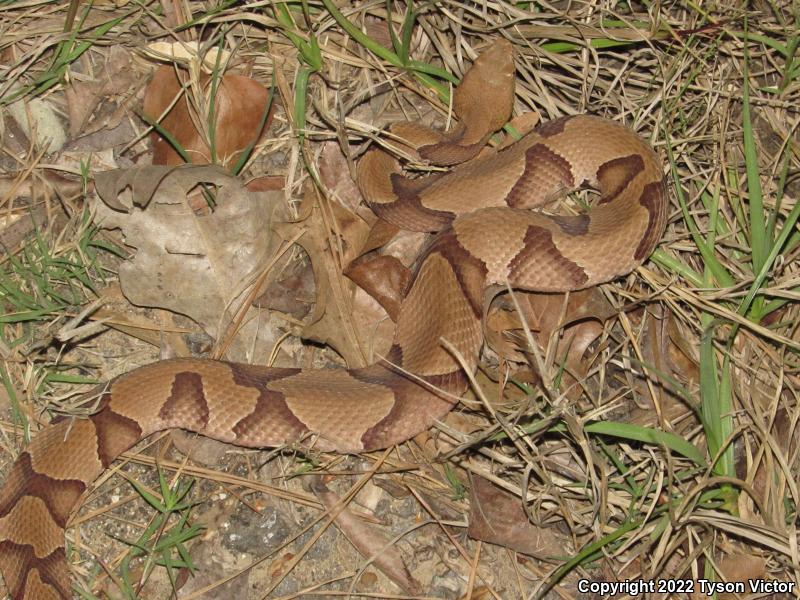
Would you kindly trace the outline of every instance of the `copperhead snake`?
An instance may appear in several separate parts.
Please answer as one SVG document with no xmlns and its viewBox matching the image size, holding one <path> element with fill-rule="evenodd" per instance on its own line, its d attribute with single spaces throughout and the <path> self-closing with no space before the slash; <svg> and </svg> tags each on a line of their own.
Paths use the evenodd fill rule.
<svg viewBox="0 0 800 600">
<path fill-rule="evenodd" d="M 379 216 L 408 230 L 439 231 L 423 253 L 398 316 L 393 345 L 386 359 L 363 369 L 309 370 L 274 368 L 189 358 L 156 362 L 119 376 L 104 387 L 97 412 L 85 420 L 56 420 L 37 434 L 13 465 L 0 494 L 0 568 L 12 598 L 30 600 L 72 598 L 63 534 L 71 513 L 85 491 L 119 454 L 155 431 L 179 427 L 243 447 L 277 446 L 314 433 L 316 448 L 345 453 L 379 449 L 403 442 L 445 415 L 453 406 L 447 395 L 461 395 L 468 379 L 455 357 L 439 340 L 448 340 L 470 368 L 475 370 L 483 338 L 482 325 L 484 294 L 487 287 L 509 283 L 515 288 L 552 292 L 584 289 L 628 273 L 649 256 L 665 228 L 667 199 L 661 164 L 650 147 L 628 128 L 591 115 L 566 117 L 547 123 L 501 151 L 479 154 L 488 140 L 510 117 L 514 95 L 513 54 L 509 42 L 499 41 L 478 58 L 455 93 L 454 108 L 460 124 L 452 134 L 440 134 L 412 122 L 392 127 L 394 145 L 432 163 L 448 165 L 467 162 L 445 174 L 414 179 L 404 176 L 401 163 L 388 150 L 371 149 L 358 164 L 358 183 L 366 200 Z M 587 182 L 600 192 L 600 199 L 588 213 L 566 216 L 529 211 Z"/>
</svg>

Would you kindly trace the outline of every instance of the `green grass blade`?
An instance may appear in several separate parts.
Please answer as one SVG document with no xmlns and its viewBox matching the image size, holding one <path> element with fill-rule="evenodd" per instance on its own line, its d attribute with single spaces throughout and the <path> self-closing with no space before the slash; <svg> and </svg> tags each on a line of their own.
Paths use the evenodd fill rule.
<svg viewBox="0 0 800 600">
<path fill-rule="evenodd" d="M 580 552 L 557 569 L 540 590 L 537 591 L 536 598 L 542 598 L 566 575 L 576 567 L 592 559 L 606 547 L 612 544 L 617 540 L 621 538 L 627 533 L 641 526 L 641 522 L 634 520 L 624 522 L 618 529 L 604 536 L 599 540 L 583 547 Z"/>
<path fill-rule="evenodd" d="M 626 423 L 607 421 L 599 421 L 585 424 L 584 430 L 589 433 L 614 437 L 667 447 L 669 449 L 701 466 L 705 466 L 707 462 L 703 453 L 695 446 L 683 438 L 675 434 L 647 427 Z"/>
<path fill-rule="evenodd" d="M 668 134 L 666 148 L 674 185 L 673 186 L 681 208 L 683 215 L 691 236 L 703 259 L 705 266 L 709 269 L 720 286 L 725 287 L 731 287 L 735 284 L 735 280 L 715 256 L 713 241 L 713 235 L 709 244 L 702 238 L 697 225 L 688 207 L 682 184 L 682 179 L 678 171 Z"/>
<path fill-rule="evenodd" d="M 749 54 L 745 43 L 744 49 L 742 90 L 743 94 L 742 110 L 744 151 L 749 204 L 750 241 L 752 252 L 753 271 L 758 273 L 766 262 L 766 250 L 770 234 L 767 230 L 764 214 L 763 196 L 758 165 L 758 152 L 754 137 L 752 119 L 750 109 L 749 72 Z"/>
</svg>

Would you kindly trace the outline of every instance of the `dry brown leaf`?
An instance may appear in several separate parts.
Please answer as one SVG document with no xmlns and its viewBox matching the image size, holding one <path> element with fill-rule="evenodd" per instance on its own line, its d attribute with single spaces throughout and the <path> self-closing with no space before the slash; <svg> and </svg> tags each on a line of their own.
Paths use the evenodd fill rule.
<svg viewBox="0 0 800 600">
<path fill-rule="evenodd" d="M 362 196 L 353 178 L 349 175 L 351 166 L 336 142 L 325 142 L 323 147 L 318 166 L 320 178 L 328 193 L 328 197 L 349 210 L 357 212 L 362 204 Z M 369 211 L 372 221 L 376 220 L 375 214 Z"/>
<path fill-rule="evenodd" d="M 14 122 L 18 129 L 24 136 L 23 140 L 32 141 L 39 148 L 44 149 L 48 152 L 59 152 L 66 142 L 67 135 L 60 116 L 60 112 L 51 98 L 45 97 L 23 97 L 8 104 L 4 109 Z M 12 94 L 20 90 L 20 84 L 16 82 L 9 87 Z"/>
<path fill-rule="evenodd" d="M 669 337 L 668 354 L 672 373 L 682 381 L 687 382 L 692 386 L 699 386 L 700 375 L 699 374 L 699 363 L 697 357 L 697 352 L 691 350 L 689 340 L 691 337 L 685 335 L 676 319 L 672 318 L 667 314 L 667 332 Z"/>
<path fill-rule="evenodd" d="M 316 300 L 313 270 L 306 260 L 295 260 L 269 285 L 261 296 L 254 301 L 255 306 L 267 308 L 288 314 L 297 319 L 302 319 L 309 313 Z"/>
<path fill-rule="evenodd" d="M 267 109 L 269 94 L 261 84 L 249 78 L 238 75 L 225 75 L 220 80 L 215 101 L 214 136 L 217 160 L 226 167 L 234 165 L 243 151 L 258 140 L 262 132 L 269 127 L 274 111 L 274 102 L 270 108 L 263 127 L 259 126 Z M 205 164 L 211 162 L 211 152 L 207 141 L 208 135 L 202 130 L 207 122 L 206 115 L 193 114 L 186 93 L 181 93 L 182 83 L 174 66 L 162 66 L 157 69 L 147 89 L 142 112 L 150 119 L 156 120 L 174 103 L 174 105 L 160 122 L 160 126 L 173 137 L 184 150 L 193 164 Z M 177 165 L 185 162 L 175 149 L 158 134 L 153 133 L 153 165 Z M 198 83 L 206 94 L 212 79 L 203 73 Z M 181 98 L 174 102 L 179 93 Z"/>
<path fill-rule="evenodd" d="M 637 392 L 634 396 L 637 404 L 631 406 L 629 420 L 635 423 L 649 426 L 657 423 L 658 415 L 667 422 L 681 424 L 684 428 L 698 424 L 696 417 L 684 399 L 674 392 L 671 385 L 665 382 L 659 374 L 666 374 L 682 382 L 690 391 L 699 384 L 699 367 L 693 359 L 687 343 L 681 336 L 680 331 L 672 316 L 659 310 L 656 305 L 647 309 L 641 307 L 627 313 L 635 330 L 642 330 L 638 342 L 642 360 L 647 369 L 648 377 L 626 373 Z M 654 395 L 660 409 L 656 412 L 654 402 Z"/>
<path fill-rule="evenodd" d="M 500 488 L 484 478 L 473 474 L 470 498 L 470 506 L 468 534 L 471 538 L 499 545 L 531 556 L 556 556 L 564 553 L 564 542 L 550 530 L 538 527 L 530 522 L 522 507 L 520 498 Z"/>
<path fill-rule="evenodd" d="M 285 189 L 286 185 L 285 177 L 281 176 L 274 176 L 266 175 L 251 179 L 244 185 L 250 192 L 271 191 L 280 191 Z"/>
<path fill-rule="evenodd" d="M 368 364 L 376 361 L 378 356 L 387 356 L 393 342 L 395 327 L 394 323 L 380 303 L 367 292 L 356 286 L 353 293 L 353 309 L 352 322 L 365 350 Z"/>
<path fill-rule="evenodd" d="M 380 219 L 378 219 L 373 225 L 368 237 L 364 244 L 362 251 L 366 253 L 388 245 L 397 239 L 398 235 L 401 231 L 398 227 Z M 410 233 L 417 235 L 413 232 Z"/>
<path fill-rule="evenodd" d="M 79 135 L 83 137 L 98 133 L 102 130 L 113 130 L 123 122 L 128 123 L 129 108 L 124 100 L 129 97 L 131 89 L 137 89 L 138 81 L 142 76 L 133 66 L 133 52 L 123 45 L 109 47 L 106 60 L 98 63 L 96 70 L 91 77 L 70 79 L 69 85 L 65 89 L 69 118 L 69 132 L 72 139 Z M 132 128 L 126 127 L 129 132 L 133 134 Z M 120 106 L 120 98 L 124 99 Z M 127 141 L 133 138 L 132 134 Z"/>
<path fill-rule="evenodd" d="M 188 356 L 189 350 L 183 335 L 191 330 L 175 326 L 170 326 L 174 313 L 167 311 L 158 311 L 146 317 L 131 312 L 129 303 L 125 298 L 117 281 L 105 287 L 100 294 L 103 304 L 100 308 L 93 312 L 90 317 L 94 321 L 102 321 L 105 326 L 160 348 L 170 348 L 176 356 Z"/>
<path fill-rule="evenodd" d="M 273 256 L 278 243 L 268 234 L 272 213 L 282 202 L 282 194 L 275 192 L 253 194 L 244 189 L 239 181 L 215 167 L 189 165 L 175 168 L 153 166 L 102 173 L 96 177 L 96 190 L 102 201 L 94 200 L 93 206 L 102 227 L 122 229 L 126 243 L 136 249 L 135 257 L 121 265 L 119 273 L 122 289 L 128 300 L 137 305 L 164 308 L 190 317 L 218 341 L 246 295 L 250 280 Z M 275 335 L 267 327 L 259 326 L 259 315 L 255 313 L 246 319 L 231 349 L 231 358 L 248 359 L 252 348 L 258 355 L 266 355 L 275 342 Z M 215 192 L 216 210 L 208 215 L 199 215 L 191 208 L 188 193 L 202 183 Z M 133 192 L 126 202 L 121 194 L 129 186 Z"/>
<path fill-rule="evenodd" d="M 55 231 L 61 231 L 67 223 L 65 215 L 61 212 L 49 211 L 47 204 L 41 204 L 34 206 L 26 206 L 24 201 L 16 200 L 13 205 L 20 207 L 19 212 L 3 211 L 7 213 L 0 217 L 0 247 L 5 252 L 14 252 L 34 230 L 41 232 L 48 228 Z M 39 186 L 28 185 L 14 186 L 15 178 L 0 176 L 0 197 L 10 197 L 3 192 L 8 189 L 12 190 L 17 196 L 28 195 L 25 193 L 39 188 Z M 60 191 L 65 195 L 75 187 L 80 185 L 73 182 L 58 183 Z M 51 195 L 52 188 L 48 186 L 44 190 L 47 196 Z"/>
<path fill-rule="evenodd" d="M 739 498 L 742 514 L 751 514 L 754 520 L 763 521 L 780 529 L 785 526 L 785 507 L 781 488 L 786 485 L 786 474 L 779 464 L 778 454 L 786 464 L 791 464 L 792 457 L 796 456 L 797 449 L 800 444 L 800 427 L 789 412 L 783 406 L 779 406 L 775 414 L 769 433 L 774 442 L 766 447 L 763 453 L 758 452 L 750 460 L 744 451 L 737 458 L 736 471 L 743 480 L 752 480 L 752 487 L 757 495 L 763 509 L 755 507 L 751 498 L 744 494 Z M 757 442 L 753 446 L 756 450 L 762 443 Z M 757 457 L 758 461 L 752 461 Z"/>
<path fill-rule="evenodd" d="M 370 225 L 353 212 L 333 202 L 325 202 L 326 214 L 309 189 L 300 212 L 304 215 L 301 221 L 276 225 L 274 230 L 286 240 L 303 233 L 298 242 L 306 251 L 312 263 L 317 293 L 315 309 L 309 324 L 303 330 L 302 337 L 330 346 L 342 356 L 350 367 L 360 367 L 373 362 L 373 353 L 384 353 L 391 343 L 394 328 L 377 302 L 343 275 L 342 271 L 351 261 L 360 256 L 371 231 Z"/>
<path fill-rule="evenodd" d="M 396 322 L 399 315 L 401 305 L 412 279 L 412 272 L 393 256 L 378 256 L 369 260 L 359 260 L 347 267 L 345 273 L 349 278 L 378 302 L 388 314 L 392 321 Z"/>
<path fill-rule="evenodd" d="M 336 515 L 334 521 L 338 528 L 364 557 L 372 561 L 373 565 L 409 594 L 421 594 L 423 588 L 413 577 L 409 571 L 400 553 L 387 537 L 382 533 L 378 527 L 366 523 L 357 517 L 346 507 L 340 510 L 338 506 L 341 500 L 338 495 L 331 491 L 324 483 L 320 477 L 314 477 L 312 485 L 312 489 L 327 510 Z"/>
<path fill-rule="evenodd" d="M 735 553 L 724 556 L 717 562 L 717 566 L 721 574 L 727 582 L 743 582 L 747 583 L 748 580 L 763 579 L 768 579 L 766 570 L 767 562 L 765 558 L 751 554 L 739 553 Z M 739 595 L 730 593 L 719 593 L 717 596 L 718 600 L 733 600 L 739 598 Z"/>
<path fill-rule="evenodd" d="M 565 363 L 566 369 L 562 377 L 563 387 L 571 398 L 581 394 L 580 387 L 571 384 L 585 376 L 591 365 L 591 358 L 585 357 L 586 350 L 602 334 L 602 323 L 616 313 L 597 287 L 570 293 L 567 301 L 565 294 L 550 294 L 526 292 L 514 292 L 523 316 L 540 347 L 547 350 L 553 336 L 557 334 L 553 360 L 558 367 Z M 486 335 L 487 344 L 505 360 L 528 364 L 523 353 L 527 349 L 521 321 L 510 298 L 504 293 L 492 303 L 487 316 Z"/>
<path fill-rule="evenodd" d="M 174 446 L 176 450 L 185 456 L 190 457 L 193 462 L 213 469 L 221 464 L 224 459 L 225 454 L 230 451 L 230 445 L 210 438 L 180 429 L 176 429 L 169 432 L 169 439 Z"/>
</svg>

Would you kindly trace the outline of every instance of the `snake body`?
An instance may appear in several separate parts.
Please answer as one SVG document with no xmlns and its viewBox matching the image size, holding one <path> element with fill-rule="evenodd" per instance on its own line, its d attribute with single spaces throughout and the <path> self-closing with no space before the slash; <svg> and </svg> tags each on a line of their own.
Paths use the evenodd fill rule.
<svg viewBox="0 0 800 600">
<path fill-rule="evenodd" d="M 413 179 L 405 178 L 399 162 L 388 152 L 377 148 L 367 153 L 358 166 L 358 182 L 365 198 L 380 217 L 406 228 L 438 232 L 422 254 L 398 316 L 393 344 L 385 360 L 362 369 L 322 370 L 282 369 L 190 358 L 156 362 L 117 377 L 103 388 L 97 411 L 86 420 L 56 420 L 39 432 L 13 465 L 0 494 L 0 567 L 11 597 L 17 600 L 71 599 L 72 595 L 63 534 L 71 513 L 90 484 L 121 453 L 152 432 L 178 427 L 244 447 L 275 446 L 313 435 L 315 447 L 339 452 L 359 452 L 389 447 L 423 431 L 453 407 L 452 396 L 463 393 L 468 381 L 453 348 L 469 369 L 475 369 L 483 338 L 482 320 L 485 289 L 497 285 L 540 291 L 567 291 L 593 286 L 630 272 L 650 254 L 664 231 L 667 201 L 662 168 L 651 148 L 628 128 L 591 116 L 566 117 L 543 125 L 502 151 L 478 156 L 490 134 L 507 121 L 513 99 L 513 59 L 509 43 L 499 42 L 477 60 L 457 91 L 455 105 L 461 124 L 455 134 L 441 135 L 414 124 L 398 125 L 392 132 L 403 139 L 403 148 L 423 159 L 444 164 L 468 161 L 445 175 Z M 550 215 L 530 210 L 586 183 L 600 191 L 600 199 L 588 213 L 574 215 Z M 487 108 L 475 94 L 487 76 L 502 98 Z"/>
</svg>

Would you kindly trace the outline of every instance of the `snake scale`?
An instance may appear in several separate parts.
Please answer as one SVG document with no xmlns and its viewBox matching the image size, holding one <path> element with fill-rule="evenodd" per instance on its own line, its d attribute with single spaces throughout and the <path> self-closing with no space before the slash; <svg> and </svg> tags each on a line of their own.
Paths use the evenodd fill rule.
<svg viewBox="0 0 800 600">
<path fill-rule="evenodd" d="M 247 448 L 280 445 L 312 434 L 316 448 L 345 453 L 375 450 L 403 442 L 445 415 L 452 407 L 452 395 L 462 394 L 468 385 L 465 372 L 441 340 L 447 340 L 463 358 L 468 369 L 475 369 L 483 339 L 482 322 L 485 289 L 507 283 L 519 289 L 559 292 L 590 287 L 628 273 L 648 257 L 664 232 L 668 199 L 661 165 L 651 148 L 628 128 L 591 115 L 566 117 L 544 124 L 501 151 L 482 152 L 490 136 L 509 120 L 514 98 L 514 70 L 512 45 L 499 40 L 475 61 L 453 96 L 459 126 L 446 135 L 409 122 L 391 127 L 393 147 L 440 166 L 462 163 L 445 174 L 416 178 L 404 176 L 401 164 L 387 149 L 371 149 L 357 165 L 358 184 L 367 202 L 380 217 L 405 229 L 437 232 L 420 257 L 397 319 L 393 345 L 384 360 L 362 369 L 308 370 L 264 367 L 190 358 L 159 361 L 119 376 L 104 386 L 96 412 L 87 419 L 54 421 L 38 433 L 12 466 L 0 494 L 0 567 L 10 594 L 16 600 L 70 599 L 72 595 L 63 534 L 71 513 L 89 486 L 119 454 L 155 431 L 179 427 Z M 600 191 L 600 198 L 587 213 L 575 215 L 551 215 L 531 210 L 585 183 Z"/>
</svg>

